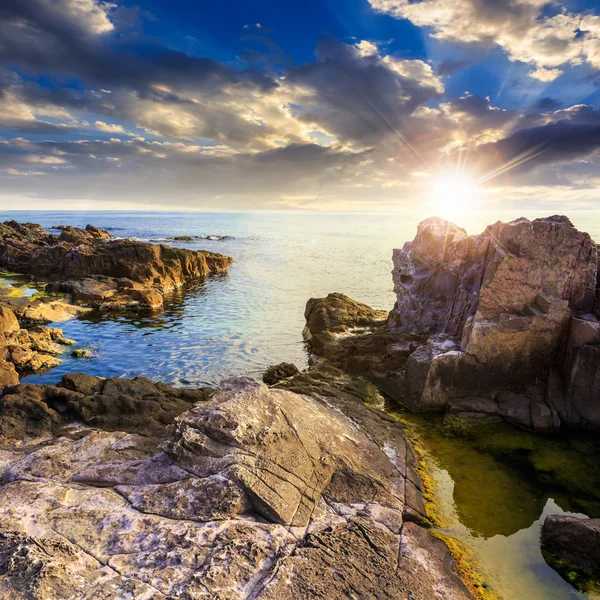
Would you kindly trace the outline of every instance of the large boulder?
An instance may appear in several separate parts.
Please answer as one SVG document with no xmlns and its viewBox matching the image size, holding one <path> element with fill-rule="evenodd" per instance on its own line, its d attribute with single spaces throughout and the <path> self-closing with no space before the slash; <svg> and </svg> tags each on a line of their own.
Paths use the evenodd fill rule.
<svg viewBox="0 0 600 600">
<path fill-rule="evenodd" d="M 454 572 L 447 547 L 414 521 L 418 516 L 407 508 L 420 494 L 412 456 L 400 426 L 383 414 L 371 410 L 349 393 L 343 402 L 274 389 L 244 377 L 225 382 L 208 401 L 201 401 L 177 419 L 172 435 L 160 449 L 160 439 L 133 434 L 92 430 L 85 427 L 66 429 L 62 437 L 42 441 L 40 437 L 0 447 L 0 597 L 10 599 L 131 598 L 208 598 L 292 600 L 298 598 L 412 598 L 416 600 L 472 600 L 472 596 Z M 69 382 L 70 387 L 97 394 L 105 383 L 76 375 Z"/>
<path fill-rule="evenodd" d="M 567 579 L 582 589 L 586 588 L 590 579 L 600 581 L 600 519 L 593 519 L 583 518 L 566 515 L 550 515 L 545 519 L 542 530 L 541 541 L 544 556 L 547 562 Z"/>
<path fill-rule="evenodd" d="M 393 253 L 393 279 L 398 300 L 383 327 L 363 304 L 357 314 L 364 315 L 359 326 L 355 315 L 338 307 L 353 307 L 353 300 L 343 297 L 312 298 L 307 305 L 305 333 L 313 353 L 346 371 L 366 376 L 403 404 L 416 410 L 479 414 L 497 414 L 518 425 L 538 431 L 555 431 L 562 425 L 600 428 L 600 323 L 597 316 L 598 249 L 588 234 L 578 231 L 566 217 L 554 216 L 532 221 L 525 219 L 491 225 L 481 235 L 469 236 L 465 230 L 438 218 L 430 218 L 420 224 L 415 238 Z"/>
</svg>

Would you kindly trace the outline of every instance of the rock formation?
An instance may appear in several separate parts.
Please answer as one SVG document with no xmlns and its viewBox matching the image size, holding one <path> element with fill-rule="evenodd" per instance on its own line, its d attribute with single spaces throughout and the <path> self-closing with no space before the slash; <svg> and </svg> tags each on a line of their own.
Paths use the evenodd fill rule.
<svg viewBox="0 0 600 600">
<path fill-rule="evenodd" d="M 193 251 L 162 245 L 154 245 L 134 240 L 112 238 L 111 234 L 88 224 L 85 230 L 69 226 L 60 227 L 61 235 L 56 235 L 35 224 L 21 224 L 13 221 L 0 224 L 0 267 L 12 272 L 23 273 L 51 282 L 47 287 L 48 291 L 68 294 L 76 304 L 103 309 L 131 307 L 154 308 L 162 306 L 164 294 L 192 280 L 201 280 L 212 274 L 226 272 L 232 259 L 223 255 L 202 251 Z"/>
<path fill-rule="evenodd" d="M 367 375 L 407 407 L 428 411 L 452 411 L 465 416 L 472 414 L 497 414 L 514 423 L 540 431 L 554 431 L 561 426 L 600 427 L 600 324 L 597 317 L 598 250 L 588 234 L 577 231 L 566 217 L 556 216 L 532 221 L 525 219 L 491 225 L 481 234 L 474 237 L 452 224 L 435 217 L 420 223 L 415 239 L 393 253 L 393 276 L 397 300 L 385 326 L 378 325 L 347 334 L 354 322 L 350 318 L 344 335 L 340 334 L 346 314 L 338 305 L 341 297 L 309 301 L 307 308 L 307 331 L 316 326 L 312 306 L 325 304 L 339 316 L 329 318 L 331 323 L 312 346 L 314 353 L 347 370 Z"/>
<path fill-rule="evenodd" d="M 320 386 L 315 373 L 303 374 L 280 383 L 309 393 L 270 388 L 247 377 L 225 381 L 213 394 L 202 390 L 178 390 L 144 380 L 104 380 L 75 373 L 64 379 L 60 387 L 23 385 L 7 389 L 0 401 L 0 545 L 0 596 L 7 599 L 134 598 L 205 598 L 295 600 L 299 598 L 411 598 L 415 600 L 465 600 L 473 598 L 454 572 L 447 547 L 419 524 L 423 520 L 419 478 L 414 469 L 415 459 L 398 423 L 363 404 L 350 381 L 331 370 L 326 386 Z M 171 429 L 164 429 L 186 402 L 187 410 L 175 418 Z M 156 426 L 139 429 L 144 419 L 154 420 Z"/>
<path fill-rule="evenodd" d="M 543 525 L 541 538 L 543 554 L 548 564 L 554 568 L 579 589 L 585 591 L 600 578 L 600 519 L 591 519 L 581 518 L 565 515 L 549 515 Z"/>
<path fill-rule="evenodd" d="M 23 329 L 13 311 L 9 308 L 0 304 L 0 392 L 5 385 L 12 385 L 18 382 L 19 375 L 46 370 L 55 366 L 61 362 L 58 357 L 66 351 L 66 347 L 75 343 L 71 340 L 66 339 L 60 329 L 37 326 Z"/>
</svg>

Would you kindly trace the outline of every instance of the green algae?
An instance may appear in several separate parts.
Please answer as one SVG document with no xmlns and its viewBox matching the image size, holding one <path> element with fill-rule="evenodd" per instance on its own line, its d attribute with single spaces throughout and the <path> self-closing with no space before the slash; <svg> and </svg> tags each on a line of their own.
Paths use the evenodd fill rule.
<svg viewBox="0 0 600 600">
<path fill-rule="evenodd" d="M 568 511 L 600 516 L 600 441 L 585 433 L 548 436 L 535 435 L 513 427 L 495 418 L 463 419 L 453 416 L 419 415 L 387 411 L 402 422 L 407 436 L 420 459 L 418 471 L 423 483 L 426 511 L 433 533 L 447 544 L 453 554 L 457 571 L 477 599 L 543 598 L 547 600 L 568 600 L 600 597 L 595 581 L 571 569 L 571 579 L 554 571 L 543 558 L 539 541 L 541 527 L 546 516 Z"/>
</svg>

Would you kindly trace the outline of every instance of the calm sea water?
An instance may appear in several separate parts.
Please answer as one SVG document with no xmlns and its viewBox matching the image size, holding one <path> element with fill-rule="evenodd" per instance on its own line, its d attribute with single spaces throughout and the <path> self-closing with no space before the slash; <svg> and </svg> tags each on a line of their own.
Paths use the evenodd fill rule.
<svg viewBox="0 0 600 600">
<path fill-rule="evenodd" d="M 0 220 L 34 221 L 48 227 L 63 224 L 85 226 L 88 222 L 109 230 L 117 236 L 151 240 L 183 235 L 230 236 L 223 240 L 202 240 L 175 244 L 189 249 L 204 249 L 232 256 L 235 261 L 227 275 L 212 278 L 168 299 L 161 312 L 125 316 L 101 315 L 59 324 L 66 335 L 94 353 L 93 359 L 65 359 L 62 365 L 43 375 L 28 377 L 28 381 L 56 383 L 65 372 L 76 370 L 103 376 L 144 376 L 178 385 L 209 385 L 236 374 L 259 376 L 268 365 L 283 361 L 294 362 L 300 369 L 306 365 L 307 356 L 301 334 L 304 323 L 304 310 L 307 299 L 338 291 L 378 309 L 391 309 L 395 300 L 390 272 L 392 249 L 413 238 L 419 221 L 428 216 L 417 213 L 261 212 L 239 213 L 0 212 Z M 457 494 L 466 480 L 475 482 L 468 496 L 478 498 L 472 490 L 494 489 L 484 481 L 493 473 L 503 474 L 499 465 L 490 465 L 486 457 L 470 449 L 474 458 L 455 460 L 451 472 L 441 467 L 435 471 L 441 492 L 442 506 L 451 514 L 453 526 L 449 533 L 470 544 L 489 577 L 488 581 L 505 600 L 571 600 L 583 598 L 546 565 L 539 549 L 539 531 L 545 514 L 563 511 L 545 491 L 526 482 L 534 496 L 547 499 L 529 514 L 523 515 L 522 493 L 525 480 L 504 474 L 501 480 L 508 512 L 516 518 L 506 519 L 483 498 L 477 502 L 471 516 L 485 518 L 493 531 L 486 534 L 474 533 Z M 481 212 L 458 224 L 477 234 L 489 223 L 525 216 L 533 219 L 542 213 Z M 575 211 L 569 215 L 575 225 L 600 241 L 600 212 Z M 444 445 L 433 443 L 430 449 L 437 461 L 444 457 Z"/>
<path fill-rule="evenodd" d="M 162 312 L 115 317 L 110 315 L 73 321 L 61 325 L 66 335 L 94 352 L 94 359 L 66 359 L 61 366 L 43 375 L 31 377 L 30 381 L 55 382 L 66 372 L 76 369 L 103 376 L 128 376 L 143 375 L 179 385 L 213 384 L 227 377 L 238 374 L 259 375 L 268 365 L 283 361 L 294 362 L 302 369 L 307 359 L 301 334 L 306 300 L 337 291 L 379 309 L 392 309 L 394 298 L 390 270 L 392 249 L 413 238 L 418 222 L 425 216 L 415 213 L 268 212 L 186 213 L 93 212 L 0 212 L 0 218 L 36 222 L 48 227 L 63 224 L 82 226 L 92 223 L 120 237 L 134 237 L 146 240 L 185 235 L 231 236 L 223 240 L 202 240 L 175 244 L 189 249 L 204 249 L 229 255 L 236 259 L 227 276 L 213 278 L 170 299 Z M 459 223 L 472 233 L 480 232 L 487 223 L 519 217 L 515 212 L 476 213 L 468 221 Z M 574 212 L 571 217 L 575 224 L 600 239 L 600 221 L 598 213 Z M 530 218 L 541 215 L 529 213 Z"/>
</svg>

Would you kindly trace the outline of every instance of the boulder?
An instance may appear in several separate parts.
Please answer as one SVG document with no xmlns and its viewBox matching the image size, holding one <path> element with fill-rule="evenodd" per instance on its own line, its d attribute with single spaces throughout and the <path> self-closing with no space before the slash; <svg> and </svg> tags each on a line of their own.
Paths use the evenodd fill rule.
<svg viewBox="0 0 600 600">
<path fill-rule="evenodd" d="M 295 364 L 283 362 L 276 365 L 273 365 L 267 368 L 263 374 L 262 381 L 268 385 L 273 385 L 286 378 L 291 377 L 299 373 L 298 369 Z"/>
<path fill-rule="evenodd" d="M 207 598 L 291 600 L 297 598 L 412 598 L 416 600 L 470 600 L 474 598 L 455 574 L 448 548 L 425 528 L 410 520 L 421 484 L 413 468 L 414 459 L 398 422 L 363 405 L 349 379 L 333 371 L 323 375 L 330 391 L 340 382 L 340 397 L 331 394 L 324 399 L 273 388 L 244 377 L 224 382 L 209 400 L 198 403 L 178 417 L 168 440 L 118 431 L 99 431 L 83 426 L 62 430 L 62 437 L 38 437 L 0 447 L 0 597 L 10 599 L 22 598 L 64 600 L 72 598 Z M 64 385 L 101 395 L 110 381 L 73 374 Z M 24 411 L 27 395 L 31 400 L 30 414 L 41 406 L 35 400 L 50 391 L 41 386 L 21 387 L 16 400 Z M 150 394 L 152 385 L 145 381 L 118 381 L 111 383 L 123 393 Z M 308 386 L 300 375 L 282 381 L 287 385 Z M 61 388 L 75 401 L 83 392 Z"/>
<path fill-rule="evenodd" d="M 549 564 L 569 580 L 576 584 L 581 574 L 590 578 L 600 579 L 600 519 L 593 519 L 583 518 L 566 515 L 549 515 L 545 520 L 542 529 L 541 540 L 544 557 Z M 573 571 L 575 575 L 569 576 Z"/>
<path fill-rule="evenodd" d="M 307 335 L 313 355 L 350 373 L 364 375 L 404 405 L 415 410 L 477 413 L 483 405 L 485 414 L 498 414 L 514 424 L 547 433 L 565 426 L 600 427 L 600 372 L 600 323 L 593 311 L 597 310 L 598 250 L 588 234 L 578 231 L 566 217 L 554 216 L 532 221 L 525 219 L 491 225 L 480 235 L 470 236 L 465 230 L 438 218 L 427 219 L 419 225 L 416 238 L 393 253 L 394 269 L 392 273 L 397 299 L 384 327 L 363 304 L 353 312 L 345 308 L 357 304 L 345 297 L 311 299 L 307 305 Z"/>
</svg>

